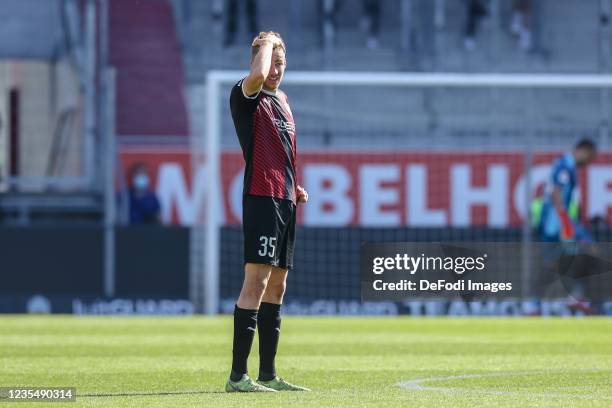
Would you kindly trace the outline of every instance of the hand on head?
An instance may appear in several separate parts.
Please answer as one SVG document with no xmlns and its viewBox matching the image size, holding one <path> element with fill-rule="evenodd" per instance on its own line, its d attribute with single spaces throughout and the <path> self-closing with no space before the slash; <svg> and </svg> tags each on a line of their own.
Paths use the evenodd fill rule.
<svg viewBox="0 0 612 408">
<path fill-rule="evenodd" d="M 281 45 L 281 41 L 279 37 L 274 34 L 270 33 L 263 32 L 259 34 L 259 36 L 254 39 L 252 45 L 253 47 L 258 46 L 262 46 L 266 44 L 267 43 L 271 43 L 273 47 L 275 47 Z"/>
</svg>

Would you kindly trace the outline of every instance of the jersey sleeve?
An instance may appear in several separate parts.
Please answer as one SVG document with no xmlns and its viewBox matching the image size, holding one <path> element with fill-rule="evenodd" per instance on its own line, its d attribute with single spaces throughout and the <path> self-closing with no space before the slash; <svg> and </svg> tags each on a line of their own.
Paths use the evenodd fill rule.
<svg viewBox="0 0 612 408">
<path fill-rule="evenodd" d="M 250 104 L 255 103 L 260 92 L 250 96 L 247 95 L 243 87 L 245 78 L 243 78 L 235 84 L 232 90 L 231 95 L 231 99 L 234 99 L 236 103 L 243 104 Z"/>
<path fill-rule="evenodd" d="M 249 117 L 257 107 L 257 102 L 259 93 L 251 96 L 246 95 L 243 89 L 244 77 L 233 86 L 230 95 L 230 107 L 232 115 L 235 121 L 242 121 L 245 117 Z"/>
</svg>

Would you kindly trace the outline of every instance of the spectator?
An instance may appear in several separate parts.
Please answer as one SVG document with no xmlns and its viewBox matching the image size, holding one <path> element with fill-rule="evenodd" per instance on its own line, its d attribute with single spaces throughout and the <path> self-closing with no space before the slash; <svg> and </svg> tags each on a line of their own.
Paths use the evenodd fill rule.
<svg viewBox="0 0 612 408">
<path fill-rule="evenodd" d="M 336 15 L 340 5 L 340 0 L 319 0 L 319 10 L 321 25 L 321 44 L 325 47 L 330 47 L 334 44 L 336 28 Z"/>
<path fill-rule="evenodd" d="M 380 21 L 380 0 L 363 0 L 363 7 L 364 17 L 363 24 L 368 36 L 366 44 L 367 48 L 372 49 L 378 48 L 379 41 Z"/>
<path fill-rule="evenodd" d="M 211 7 L 211 14 L 212 20 L 216 23 L 222 22 L 223 18 L 223 11 L 224 1 L 222 0 L 212 0 Z"/>
<path fill-rule="evenodd" d="M 520 48 L 526 51 L 530 51 L 532 47 L 531 20 L 532 22 L 531 4 L 531 0 L 515 0 L 513 3 L 513 7 L 510 30 L 512 34 L 517 37 Z"/>
<path fill-rule="evenodd" d="M 129 220 L 130 224 L 159 224 L 160 220 L 160 206 L 159 201 L 155 193 L 150 189 L 150 173 L 147 165 L 143 163 L 136 163 L 131 167 L 130 174 L 130 187 L 128 193 L 129 215 Z"/>
<path fill-rule="evenodd" d="M 238 16 L 238 0 L 229 0 L 228 9 L 228 13 L 226 23 L 226 30 L 224 44 L 226 46 L 232 46 L 234 43 L 237 30 Z M 247 21 L 250 38 L 254 38 L 258 32 L 258 20 L 257 9 L 255 0 L 245 0 L 246 6 L 244 10 Z"/>
<path fill-rule="evenodd" d="M 489 14 L 482 0 L 466 0 L 467 14 L 465 34 L 464 45 L 466 49 L 470 51 L 475 49 L 476 45 L 475 40 L 480 20 Z"/>
</svg>

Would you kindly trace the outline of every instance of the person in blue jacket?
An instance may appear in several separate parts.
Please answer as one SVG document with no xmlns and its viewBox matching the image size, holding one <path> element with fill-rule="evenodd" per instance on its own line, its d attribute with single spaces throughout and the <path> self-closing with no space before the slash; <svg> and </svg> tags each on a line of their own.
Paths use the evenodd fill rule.
<svg viewBox="0 0 612 408">
<path fill-rule="evenodd" d="M 542 266 L 536 274 L 532 289 L 534 297 L 530 307 L 530 314 L 540 314 L 540 301 L 551 282 L 560 277 L 565 285 L 568 281 L 571 287 L 566 288 L 572 292 L 570 308 L 580 310 L 587 313 L 593 312 L 583 298 L 584 286 L 576 279 L 563 279 L 562 274 L 567 272 L 563 265 L 571 264 L 570 260 L 594 241 L 590 234 L 580 221 L 578 194 L 579 190 L 578 169 L 587 166 L 595 159 L 597 151 L 595 143 L 589 139 L 583 138 L 575 145 L 573 150 L 558 157 L 554 160 L 551 170 L 551 175 L 546 187 L 544 197 L 532 205 L 532 215 L 537 236 L 537 240 L 541 243 Z"/>
<path fill-rule="evenodd" d="M 157 196 L 151 187 L 151 179 L 148 167 L 145 163 L 137 163 L 131 168 L 130 175 L 130 187 L 128 192 L 129 220 L 129 224 L 160 224 L 160 204 Z"/>
<path fill-rule="evenodd" d="M 578 168 L 586 166 L 594 160 L 597 151 L 596 146 L 591 140 L 586 138 L 579 141 L 572 152 L 565 153 L 554 161 L 552 168 L 551 177 L 548 183 L 543 202 L 538 230 L 539 240 L 544 242 L 581 241 L 592 241 L 588 233 L 577 218 L 573 220 L 570 216 L 571 203 L 576 201 L 576 195 L 578 191 L 578 179 L 577 172 Z"/>
</svg>

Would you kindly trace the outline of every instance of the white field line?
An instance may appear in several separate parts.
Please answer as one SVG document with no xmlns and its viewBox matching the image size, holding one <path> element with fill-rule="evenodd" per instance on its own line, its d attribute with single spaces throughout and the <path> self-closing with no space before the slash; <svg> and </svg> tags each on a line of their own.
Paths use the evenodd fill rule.
<svg viewBox="0 0 612 408">
<path fill-rule="evenodd" d="M 554 393 L 547 393 L 512 391 L 498 391 L 482 389 L 475 389 L 455 387 L 442 387 L 425 385 L 425 383 L 430 383 L 477 378 L 502 377 L 521 375 L 540 374 L 544 374 L 544 372 L 540 373 L 528 372 L 523 373 L 517 372 L 497 372 L 493 373 L 473 374 L 442 377 L 429 377 L 403 381 L 397 384 L 402 388 L 414 391 L 430 391 L 448 393 L 465 393 L 469 394 L 474 393 L 503 396 L 537 396 L 555 398 L 572 398 L 596 400 L 612 400 L 612 397 L 602 396 L 594 396 L 578 394 Z"/>
</svg>

